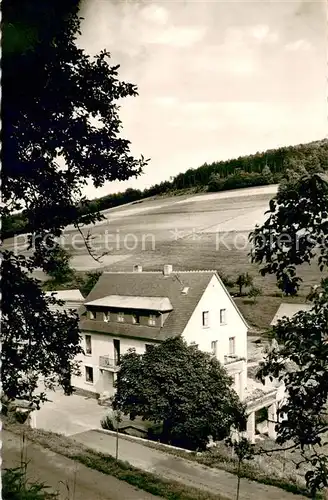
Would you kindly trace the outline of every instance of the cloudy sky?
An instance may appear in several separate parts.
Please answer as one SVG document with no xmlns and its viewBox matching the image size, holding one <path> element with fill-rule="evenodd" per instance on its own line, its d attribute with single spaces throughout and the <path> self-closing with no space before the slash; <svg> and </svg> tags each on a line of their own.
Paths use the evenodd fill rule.
<svg viewBox="0 0 328 500">
<path fill-rule="evenodd" d="M 326 78 L 326 30 L 327 20 L 324 0 L 306 2 L 297 0 L 219 1 L 164 0 L 160 2 L 146 1 L 85 0 L 80 14 L 85 18 L 82 24 L 82 36 L 78 43 L 91 55 L 105 48 L 111 52 L 113 64 L 120 63 L 120 78 L 138 85 L 139 97 L 127 99 L 122 105 L 120 116 L 123 122 L 122 134 L 132 142 L 131 150 L 137 156 L 151 157 L 151 162 L 141 177 L 122 183 L 111 183 L 100 189 L 89 188 L 87 194 L 91 197 L 97 197 L 129 187 L 143 188 L 204 163 L 231 158 L 279 146 L 297 144 L 322 138 L 327 135 Z"/>
</svg>

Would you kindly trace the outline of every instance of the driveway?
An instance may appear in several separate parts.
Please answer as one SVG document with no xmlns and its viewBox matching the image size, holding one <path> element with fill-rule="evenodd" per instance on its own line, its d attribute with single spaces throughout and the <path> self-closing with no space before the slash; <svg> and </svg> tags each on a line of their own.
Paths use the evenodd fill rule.
<svg viewBox="0 0 328 500">
<path fill-rule="evenodd" d="M 230 498 L 235 498 L 236 492 L 237 476 L 222 470 L 207 467 L 199 464 L 146 446 L 139 442 L 133 442 L 120 436 L 119 441 L 118 455 L 120 460 L 127 461 L 134 466 L 157 475 L 168 480 L 172 480 L 219 495 Z M 260 499 L 271 500 L 298 500 L 305 499 L 305 497 L 287 492 L 279 488 L 269 486 L 245 479 L 241 479 L 240 494 L 240 500 L 256 500 Z M 115 456 L 116 442 L 116 436 L 99 431 L 95 430 L 74 435 L 74 439 L 92 449 Z"/>
<path fill-rule="evenodd" d="M 68 436 L 83 432 L 92 429 L 100 427 L 100 422 L 103 417 L 108 414 L 109 409 L 98 405 L 95 399 L 77 395 L 65 396 L 61 390 L 46 393 L 50 401 L 41 406 L 40 410 L 33 412 L 34 422 L 35 427 L 62 434 Z"/>
<path fill-rule="evenodd" d="M 111 476 L 103 474 L 74 461 L 45 449 L 40 446 L 27 441 L 25 444 L 25 459 L 28 463 L 27 468 L 27 476 L 30 481 L 36 480 L 44 483 L 54 491 L 59 491 L 59 500 L 67 500 L 67 499 L 82 500 L 160 500 L 160 497 L 149 494 Z M 21 451 L 22 445 L 20 437 L 7 431 L 2 431 L 2 469 L 20 466 L 21 460 Z"/>
</svg>

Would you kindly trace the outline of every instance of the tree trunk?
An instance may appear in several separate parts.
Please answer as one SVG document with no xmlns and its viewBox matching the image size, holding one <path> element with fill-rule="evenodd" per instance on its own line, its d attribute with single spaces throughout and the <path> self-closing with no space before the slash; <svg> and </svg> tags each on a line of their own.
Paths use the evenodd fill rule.
<svg viewBox="0 0 328 500">
<path fill-rule="evenodd" d="M 239 459 L 238 463 L 237 478 L 238 478 L 237 481 L 237 491 L 236 500 L 239 500 L 240 483 L 240 470 L 241 462 Z"/>
</svg>

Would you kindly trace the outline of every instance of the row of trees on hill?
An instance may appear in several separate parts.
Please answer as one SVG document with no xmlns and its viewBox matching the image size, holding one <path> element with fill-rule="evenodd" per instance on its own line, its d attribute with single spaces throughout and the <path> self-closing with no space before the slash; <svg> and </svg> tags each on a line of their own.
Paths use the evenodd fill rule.
<svg viewBox="0 0 328 500">
<path fill-rule="evenodd" d="M 283 179 L 288 171 L 301 168 L 308 170 L 323 171 L 328 168 L 328 140 L 323 140 L 307 144 L 271 150 L 261 153 L 240 157 L 236 159 L 205 164 L 196 169 L 190 169 L 174 177 L 169 181 L 162 182 L 143 190 L 129 188 L 123 192 L 114 193 L 101 198 L 89 201 L 85 200 L 78 205 L 78 212 L 81 217 L 128 203 L 132 203 L 149 197 L 187 189 L 192 189 L 202 191 L 207 190 L 212 192 L 273 184 L 278 183 Z M 2 232 L 4 237 L 9 237 L 31 229 L 24 214 L 13 214 L 3 219 Z"/>
</svg>

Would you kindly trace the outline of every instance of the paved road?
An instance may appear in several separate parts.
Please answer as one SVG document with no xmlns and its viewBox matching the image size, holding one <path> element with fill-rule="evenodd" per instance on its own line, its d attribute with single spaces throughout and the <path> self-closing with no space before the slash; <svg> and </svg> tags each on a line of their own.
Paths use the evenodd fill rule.
<svg viewBox="0 0 328 500">
<path fill-rule="evenodd" d="M 236 476 L 227 472 L 217 469 L 207 467 L 145 446 L 138 442 L 133 442 L 120 437 L 119 444 L 119 458 L 139 468 L 156 474 L 169 480 L 173 480 L 226 497 L 235 498 L 236 490 Z M 270 500 L 300 500 L 306 497 L 289 493 L 276 487 L 268 486 L 245 479 L 241 479 L 241 483 L 240 500 L 257 500 L 261 499 Z M 76 440 L 91 448 L 114 456 L 115 452 L 116 437 L 96 430 L 94 430 L 71 436 Z"/>
<path fill-rule="evenodd" d="M 76 433 L 80 433 L 92 429 L 100 427 L 100 423 L 103 417 L 108 414 L 108 408 L 98 405 L 96 399 L 81 396 L 74 394 L 70 396 L 65 396 L 60 388 L 55 391 L 47 391 L 41 383 L 38 390 L 46 392 L 49 401 L 43 404 L 40 410 L 33 411 L 34 423 L 35 427 L 69 436 Z"/>
<path fill-rule="evenodd" d="M 62 500 L 72 499 L 77 500 L 161 500 L 160 497 L 154 496 L 144 491 L 139 490 L 128 484 L 113 477 L 101 473 L 60 455 L 56 454 L 37 445 L 27 442 L 26 447 L 26 452 L 28 464 L 27 469 L 28 478 L 31 480 L 35 479 L 45 483 L 55 491 L 59 491 L 59 499 Z M 2 469 L 12 467 L 18 467 L 21 457 L 21 444 L 20 437 L 7 431 L 2 431 Z"/>
</svg>

